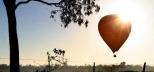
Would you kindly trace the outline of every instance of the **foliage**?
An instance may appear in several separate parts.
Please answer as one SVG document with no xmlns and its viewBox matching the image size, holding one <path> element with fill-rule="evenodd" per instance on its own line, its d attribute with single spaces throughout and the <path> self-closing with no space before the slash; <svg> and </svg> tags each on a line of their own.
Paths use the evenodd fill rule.
<svg viewBox="0 0 154 72">
<path fill-rule="evenodd" d="M 84 24 L 87 28 L 88 24 L 88 20 L 85 19 L 85 16 L 89 16 L 90 15 L 94 13 L 92 12 L 99 12 L 100 8 L 95 2 L 95 0 L 61 0 L 57 6 L 55 6 L 60 8 L 59 10 L 55 10 L 51 11 L 51 17 L 54 18 L 54 14 L 57 14 L 55 13 L 60 12 L 60 15 L 61 21 L 63 24 L 65 28 L 72 22 L 77 23 L 78 23 L 79 26 L 81 26 L 81 24 Z"/>
<path fill-rule="evenodd" d="M 62 27 L 63 25 L 65 29 L 71 22 L 77 23 L 80 27 L 83 23 L 85 26 L 86 27 L 87 27 L 89 22 L 87 19 L 84 18 L 87 16 L 89 16 L 95 12 L 99 12 L 100 8 L 100 6 L 96 4 L 96 1 L 94 0 L 57 0 L 60 2 L 55 3 L 51 3 L 47 1 L 43 0 L 29 0 L 25 1 L 22 1 L 16 4 L 16 8 L 15 9 L 22 4 L 26 4 L 32 1 L 34 1 L 42 3 L 46 5 L 53 6 L 57 7 L 55 9 L 57 10 L 52 10 L 51 12 L 51 16 L 49 17 L 54 18 L 54 15 L 58 13 L 57 12 L 60 14 L 60 18 L 62 23 Z"/>
<path fill-rule="evenodd" d="M 57 62 L 63 65 L 67 65 L 67 58 L 65 58 L 65 50 L 54 48 L 52 51 L 53 54 L 51 54 L 48 52 L 47 51 L 48 58 L 48 62 L 56 61 Z"/>
</svg>

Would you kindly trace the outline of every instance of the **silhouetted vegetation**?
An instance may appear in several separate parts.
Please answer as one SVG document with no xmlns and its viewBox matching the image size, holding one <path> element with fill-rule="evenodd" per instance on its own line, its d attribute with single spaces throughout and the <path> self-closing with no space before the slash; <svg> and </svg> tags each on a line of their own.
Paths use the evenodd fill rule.
<svg viewBox="0 0 154 72">
<path fill-rule="evenodd" d="M 56 64 L 56 66 L 51 67 L 53 61 L 55 61 L 59 63 L 60 65 L 61 63 L 61 68 L 62 67 L 67 65 L 67 59 L 63 56 L 65 56 L 65 50 L 55 48 L 50 52 L 53 52 L 52 56 L 49 51 L 47 51 L 48 61 L 48 70 L 46 71 L 50 72 L 60 67 L 60 66 L 57 65 L 59 64 Z"/>
<path fill-rule="evenodd" d="M 96 65 L 95 68 L 95 72 L 142 72 L 142 69 L 143 67 L 139 65 L 128 65 L 121 63 L 118 65 Z M 53 72 L 93 72 L 93 65 L 78 66 L 74 66 L 68 65 L 64 66 L 56 64 L 52 65 L 50 66 L 52 67 L 54 67 L 58 68 L 52 71 Z M 29 65 L 25 66 L 20 66 L 20 71 L 23 72 L 37 72 L 35 71 L 42 72 L 47 72 L 48 67 L 46 66 L 48 65 L 36 66 Z M 0 65 L 0 72 L 9 72 L 9 66 L 7 65 Z M 146 66 L 146 72 L 154 72 L 154 66 Z"/>
<path fill-rule="evenodd" d="M 60 12 L 60 17 L 61 21 L 64 25 L 65 29 L 71 22 L 78 23 L 80 25 L 84 23 L 87 28 L 88 24 L 88 20 L 85 20 L 84 17 L 93 14 L 94 11 L 97 12 L 98 12 L 100 8 L 95 2 L 95 0 L 59 0 L 59 2 L 55 3 L 49 2 L 45 0 L 26 0 L 20 1 L 17 3 L 16 4 L 16 0 L 3 0 L 4 5 L 5 5 L 7 17 L 8 19 L 9 38 L 10 50 L 10 71 L 13 72 L 17 72 L 21 71 L 19 69 L 19 47 L 18 43 L 17 28 L 16 14 L 15 12 L 17 8 L 21 5 L 26 4 L 33 1 L 41 3 L 52 7 L 53 6 L 57 7 L 57 10 L 52 10 L 51 13 L 51 18 L 55 17 L 54 16 L 53 14 L 57 14 L 55 13 Z M 94 9 L 95 7 L 95 10 Z"/>
</svg>

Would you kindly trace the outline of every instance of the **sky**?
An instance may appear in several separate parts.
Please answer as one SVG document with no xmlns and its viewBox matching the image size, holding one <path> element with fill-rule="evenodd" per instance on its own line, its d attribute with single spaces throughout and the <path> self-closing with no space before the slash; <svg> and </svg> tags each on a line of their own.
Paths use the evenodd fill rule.
<svg viewBox="0 0 154 72">
<path fill-rule="evenodd" d="M 128 64 L 131 64 L 136 65 L 134 64 L 142 65 L 145 61 L 149 65 L 154 65 L 154 58 L 153 54 L 154 48 L 153 44 L 154 38 L 154 19 L 154 11 L 153 7 L 154 1 L 152 0 L 96 0 L 99 5 L 100 5 L 101 9 L 99 13 L 96 13 L 86 18 L 90 20 L 90 22 L 87 28 L 83 25 L 81 27 L 76 24 L 72 23 L 66 28 L 61 27 L 61 22 L 58 16 L 54 19 L 50 18 L 50 11 L 51 11 L 56 8 L 50 7 L 40 3 L 36 2 L 31 2 L 28 4 L 22 5 L 18 7 L 16 11 L 17 25 L 18 34 L 20 51 L 20 64 L 27 65 L 27 64 L 38 65 L 47 64 L 47 57 L 46 52 L 51 50 L 55 48 L 64 49 L 66 52 L 66 58 L 68 58 L 68 64 L 73 65 L 78 65 L 93 64 L 94 61 L 97 64 L 119 64 L 119 63 L 124 61 Z M 113 54 L 111 50 L 104 41 L 99 34 L 98 29 L 98 23 L 100 19 L 104 16 L 110 14 L 124 14 L 125 16 L 129 16 L 130 19 L 132 24 L 132 29 L 130 35 L 126 41 L 116 54 L 118 56 L 114 59 Z M 9 50 L 8 29 L 7 18 L 6 14 L 5 7 L 2 0 L 0 0 L 0 64 L 9 64 Z"/>
</svg>

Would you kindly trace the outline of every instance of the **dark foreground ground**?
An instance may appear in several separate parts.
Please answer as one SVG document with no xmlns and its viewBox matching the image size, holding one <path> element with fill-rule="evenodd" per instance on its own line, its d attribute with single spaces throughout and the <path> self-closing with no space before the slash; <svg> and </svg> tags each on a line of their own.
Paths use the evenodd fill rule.
<svg viewBox="0 0 154 72">
<path fill-rule="evenodd" d="M 121 64 L 117 65 L 96 65 L 95 68 L 95 72 L 142 72 L 142 66 L 138 65 L 130 65 Z M 81 66 L 75 66 L 65 65 L 67 66 L 53 65 L 55 66 L 51 66 L 51 72 L 93 72 L 93 66 L 89 65 Z M 48 66 L 36 66 L 28 65 L 26 66 L 21 66 L 20 69 L 21 72 L 48 72 Z M 9 66 L 4 64 L 1 64 L 0 67 L 0 72 L 9 72 Z M 154 72 L 154 66 L 146 66 L 146 72 Z"/>
</svg>

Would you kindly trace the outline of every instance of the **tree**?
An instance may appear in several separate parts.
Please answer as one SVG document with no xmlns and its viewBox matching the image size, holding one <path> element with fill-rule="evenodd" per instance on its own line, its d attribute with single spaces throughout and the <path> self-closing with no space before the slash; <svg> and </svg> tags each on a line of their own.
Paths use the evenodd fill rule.
<svg viewBox="0 0 154 72">
<path fill-rule="evenodd" d="M 48 72 L 50 72 L 60 67 L 56 66 L 55 66 L 51 68 L 51 63 L 53 66 L 52 62 L 54 61 L 59 63 L 63 66 L 66 66 L 67 64 L 68 59 L 64 57 L 65 55 L 65 50 L 54 48 L 52 51 L 53 54 L 52 55 L 48 52 L 50 51 L 47 51 L 48 59 Z"/>
<path fill-rule="evenodd" d="M 19 50 L 18 41 L 17 30 L 16 26 L 17 24 L 16 20 L 16 16 L 15 12 L 16 10 L 20 5 L 27 4 L 30 2 L 35 1 L 52 7 L 53 6 L 57 7 L 58 10 L 55 10 L 51 11 L 51 18 L 54 18 L 54 13 L 55 15 L 58 11 L 60 14 L 61 22 L 62 22 L 65 29 L 71 22 L 77 23 L 80 27 L 82 23 L 83 24 L 87 27 L 88 25 L 88 20 L 85 20 L 84 17 L 93 14 L 93 12 L 97 12 L 101 9 L 100 8 L 95 2 L 95 0 L 59 0 L 59 2 L 55 3 L 50 2 L 43 0 L 29 0 L 21 1 L 17 3 L 16 4 L 16 0 L 3 0 L 3 2 L 5 6 L 7 14 L 8 22 L 9 36 L 10 52 L 10 72 L 17 72 L 21 71 L 19 69 Z"/>
</svg>

